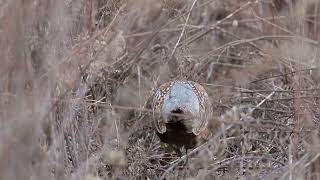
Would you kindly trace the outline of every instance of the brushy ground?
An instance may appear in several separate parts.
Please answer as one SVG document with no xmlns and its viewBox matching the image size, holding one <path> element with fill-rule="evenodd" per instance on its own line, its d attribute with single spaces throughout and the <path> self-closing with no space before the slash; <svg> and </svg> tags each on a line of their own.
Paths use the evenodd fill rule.
<svg viewBox="0 0 320 180">
<path fill-rule="evenodd" d="M 170 179 L 320 179 L 319 90 L 319 69 L 320 7 L 316 1 L 308 0 L 296 2 L 275 0 L 271 3 L 245 0 L 53 0 L 1 0 L 0 5 L 0 139 L 0 179 Z M 161 144 L 152 127 L 149 98 L 159 84 L 175 79 L 185 79 L 198 82 L 204 86 L 212 101 L 214 112 L 210 126 L 211 135 L 208 141 L 181 158 Z"/>
</svg>

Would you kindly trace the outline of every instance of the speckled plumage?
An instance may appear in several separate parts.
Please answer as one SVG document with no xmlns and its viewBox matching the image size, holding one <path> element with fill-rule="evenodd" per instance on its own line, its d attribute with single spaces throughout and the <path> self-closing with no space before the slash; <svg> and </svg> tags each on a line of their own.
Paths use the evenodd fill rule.
<svg viewBox="0 0 320 180">
<path fill-rule="evenodd" d="M 208 96 L 204 88 L 200 84 L 190 81 L 173 81 L 162 84 L 155 93 L 153 97 L 152 107 L 154 112 L 154 122 L 157 133 L 161 140 L 178 148 L 185 146 L 185 148 L 191 148 L 197 144 L 197 138 L 202 132 L 206 130 L 209 119 L 212 115 L 212 107 Z M 180 116 L 174 115 L 171 113 L 180 114 Z"/>
</svg>

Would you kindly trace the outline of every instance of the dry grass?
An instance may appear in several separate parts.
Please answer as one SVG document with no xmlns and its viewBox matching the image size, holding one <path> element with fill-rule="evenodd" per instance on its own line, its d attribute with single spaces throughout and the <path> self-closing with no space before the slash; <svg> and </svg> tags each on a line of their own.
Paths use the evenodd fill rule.
<svg viewBox="0 0 320 180">
<path fill-rule="evenodd" d="M 1 59 L 0 74 L 0 179 L 190 179 L 320 179 L 319 91 L 319 15 L 320 5 L 314 0 L 282 4 L 275 0 L 268 4 L 259 1 L 239 0 L 226 1 L 218 0 L 91 0 L 66 0 L 62 1 L 48 0 L 2 0 L 0 4 L 0 55 Z M 209 141 L 189 152 L 187 166 L 182 168 L 186 156 L 179 158 L 159 140 L 152 128 L 149 99 L 158 84 L 174 79 L 185 79 L 198 82 L 206 88 L 214 106 L 214 116 L 210 125 L 211 135 Z"/>
</svg>

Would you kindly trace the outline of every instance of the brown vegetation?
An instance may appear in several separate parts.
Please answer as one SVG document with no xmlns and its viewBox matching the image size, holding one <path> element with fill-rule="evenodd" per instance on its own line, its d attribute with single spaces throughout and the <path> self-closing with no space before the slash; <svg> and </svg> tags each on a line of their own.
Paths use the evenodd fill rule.
<svg viewBox="0 0 320 180">
<path fill-rule="evenodd" d="M 241 0 L 85 0 L 1 0 L 0 6 L 0 179 L 179 179 L 183 178 L 206 179 L 320 179 L 319 153 L 319 53 L 319 1 L 273 1 L 265 6 L 259 1 Z M 212 133 L 208 141 L 188 153 L 188 163 L 182 168 L 187 156 L 179 158 L 161 143 L 154 131 L 150 114 L 149 97 L 160 84 L 177 79 L 196 81 L 205 87 L 212 102 L 214 114 L 209 125 Z"/>
</svg>

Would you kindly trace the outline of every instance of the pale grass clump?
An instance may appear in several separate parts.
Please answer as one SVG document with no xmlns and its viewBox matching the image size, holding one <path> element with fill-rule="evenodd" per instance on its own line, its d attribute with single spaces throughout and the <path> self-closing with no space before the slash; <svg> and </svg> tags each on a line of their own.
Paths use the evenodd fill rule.
<svg viewBox="0 0 320 180">
<path fill-rule="evenodd" d="M 319 12 L 308 5 L 316 2 L 309 2 L 299 8 L 293 0 L 292 6 L 266 13 L 259 1 L 240 0 L 227 2 L 199 0 L 171 1 L 73 0 L 68 1 L 36 0 L 6 0 L 0 3 L 0 54 L 1 58 L 0 75 L 0 172 L 2 179 L 207 179 L 249 178 L 256 179 L 317 179 L 319 175 L 319 70 L 318 35 Z M 211 134 L 209 140 L 180 158 L 168 147 L 160 142 L 153 129 L 150 105 L 150 98 L 159 84 L 174 79 L 185 79 L 198 82 L 206 88 L 214 108 L 214 115 L 209 124 Z"/>
</svg>

